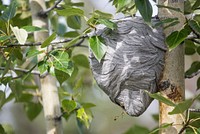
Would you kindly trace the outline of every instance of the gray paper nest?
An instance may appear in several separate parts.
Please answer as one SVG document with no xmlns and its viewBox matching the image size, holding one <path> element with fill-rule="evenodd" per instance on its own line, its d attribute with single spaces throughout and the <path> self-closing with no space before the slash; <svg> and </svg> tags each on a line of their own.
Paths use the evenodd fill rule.
<svg viewBox="0 0 200 134">
<path fill-rule="evenodd" d="M 107 47 L 107 51 L 104 57 L 99 64 L 98 62 L 92 53 L 90 53 L 90 63 L 92 71 L 97 83 L 102 90 L 109 96 L 112 101 L 122 107 L 126 112 L 128 114 L 132 116 L 138 116 L 142 114 L 148 107 L 153 99 L 144 91 L 146 90 L 149 92 L 153 93 L 157 92 L 157 85 L 162 74 L 164 66 L 164 61 L 165 53 L 167 49 L 164 41 L 164 37 L 162 28 L 158 27 L 153 29 L 146 25 L 141 17 L 128 17 L 120 20 L 114 20 L 117 24 L 117 29 L 113 30 L 109 29 L 105 27 L 97 27 L 97 28 L 93 35 L 101 36 L 104 40 Z M 155 23 L 159 21 L 158 19 L 152 19 L 152 23 Z"/>
</svg>

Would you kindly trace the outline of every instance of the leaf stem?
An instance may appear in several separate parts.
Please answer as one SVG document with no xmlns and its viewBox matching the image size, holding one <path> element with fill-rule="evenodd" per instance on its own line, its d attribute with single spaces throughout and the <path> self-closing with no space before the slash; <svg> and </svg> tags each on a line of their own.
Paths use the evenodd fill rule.
<svg viewBox="0 0 200 134">
<path fill-rule="evenodd" d="M 22 45 L 17 43 L 9 44 L 6 46 L 0 46 L 0 48 L 6 48 L 15 47 L 19 47 L 32 46 L 38 46 L 42 45 L 42 42 L 35 42 L 37 43 L 29 42 L 31 43 L 26 43 Z M 66 43 L 72 40 L 73 39 L 66 39 L 64 40 L 51 42 L 50 44 L 55 45 L 53 44 Z"/>
<path fill-rule="evenodd" d="M 39 16 L 46 17 L 48 13 L 58 7 L 58 4 L 62 2 L 62 0 L 57 0 L 53 6 L 43 11 L 39 12 Z"/>
<path fill-rule="evenodd" d="M 198 71 L 193 73 L 190 75 L 185 75 L 185 78 L 189 78 L 187 79 L 193 78 L 193 77 L 198 75 L 199 73 L 200 75 L 200 68 Z"/>
</svg>

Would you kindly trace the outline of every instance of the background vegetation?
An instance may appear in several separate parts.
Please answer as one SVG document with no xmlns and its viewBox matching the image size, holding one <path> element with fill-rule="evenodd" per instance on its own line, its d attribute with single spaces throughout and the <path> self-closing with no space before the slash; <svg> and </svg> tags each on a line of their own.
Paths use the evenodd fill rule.
<svg viewBox="0 0 200 134">
<path fill-rule="evenodd" d="M 2 113 L 8 102 L 14 102 L 15 107 L 23 107 L 23 112 L 15 109 L 14 116 L 6 118 L 15 118 L 16 126 L 18 127 L 13 127 L 2 122 L 0 126 L 0 133 L 26 133 L 31 131 L 34 133 L 45 133 L 45 124 L 42 112 L 42 100 L 40 91 L 38 89 L 38 85 L 35 80 L 35 76 L 39 76 L 41 80 L 50 74 L 57 79 L 57 85 L 61 106 L 62 115 L 60 115 L 64 123 L 64 133 L 109 133 L 125 133 L 127 134 L 135 132 L 146 133 L 157 133 L 159 129 L 167 127 L 174 124 L 163 124 L 160 128 L 154 129 L 155 125 L 148 128 L 142 124 L 147 121 L 142 121 L 140 125 L 133 125 L 138 119 L 132 118 L 125 115 L 119 107 L 113 106 L 103 94 L 95 84 L 90 69 L 88 59 L 88 47 L 94 53 L 99 62 L 106 52 L 105 46 L 98 36 L 87 38 L 87 33 L 91 32 L 99 24 L 103 24 L 111 29 L 115 29 L 116 25 L 112 22 L 113 14 L 103 12 L 99 10 L 95 10 L 89 13 L 84 7 L 84 2 L 74 2 L 70 0 L 56 1 L 52 0 L 46 1 L 47 11 L 41 11 L 39 15 L 44 17 L 48 17 L 49 25 L 49 29 L 32 26 L 32 21 L 29 0 L 12 0 L 9 5 L 4 5 L 1 0 L 0 4 L 0 72 L 1 76 L 0 81 L 1 86 L 0 95 L 0 106 Z M 185 54 L 200 56 L 200 1 L 196 0 L 186 0 L 184 12 L 177 8 L 158 5 L 158 8 L 166 8 L 170 10 L 174 10 L 186 16 L 186 22 L 183 28 L 170 34 L 166 39 L 166 43 L 172 51 L 184 41 L 185 45 Z M 197 78 L 195 89 L 191 89 L 194 93 L 191 98 L 179 104 L 176 104 L 169 100 L 164 98 L 160 93 L 150 95 L 160 101 L 174 107 L 174 110 L 169 114 L 182 114 L 187 110 L 187 114 L 183 130 L 187 129 L 187 133 L 200 133 L 199 119 L 199 109 L 198 109 L 200 98 L 197 91 L 200 87 L 200 78 L 198 75 L 200 71 L 200 60 L 192 62 L 190 68 L 186 71 L 185 76 L 188 79 L 195 77 Z M 151 26 L 151 22 L 152 8 L 150 3 L 146 0 L 126 0 L 115 0 L 110 2 L 116 7 L 116 12 L 121 12 L 127 15 L 134 15 L 138 9 L 147 24 Z M 43 42 L 35 42 L 33 33 L 47 31 L 50 33 L 48 38 Z M 157 26 L 164 24 L 166 29 L 180 22 L 174 15 L 174 18 L 167 18 L 161 21 Z M 24 111 L 29 120 L 33 122 L 33 128 L 25 123 L 21 123 L 26 126 L 17 126 L 19 122 L 26 122 L 27 118 L 22 119 Z M 52 47 L 51 51 L 39 50 L 38 47 L 43 48 Z M 158 122 L 158 115 L 153 115 L 154 120 Z M 140 119 L 145 118 L 152 115 L 143 115 Z M 38 59 L 38 55 L 43 55 L 42 58 Z M 35 120 L 41 123 L 37 125 Z M 115 108 L 110 108 L 111 105 Z M 112 115 L 109 114 L 112 110 Z"/>
</svg>

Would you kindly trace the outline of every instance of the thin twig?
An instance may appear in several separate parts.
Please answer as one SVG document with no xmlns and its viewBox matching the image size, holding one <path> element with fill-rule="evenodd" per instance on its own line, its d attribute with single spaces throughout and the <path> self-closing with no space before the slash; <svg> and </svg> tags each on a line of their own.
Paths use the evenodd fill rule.
<svg viewBox="0 0 200 134">
<path fill-rule="evenodd" d="M 178 134 L 182 134 L 188 126 L 190 122 L 190 120 L 188 120 L 181 129 Z"/>
<path fill-rule="evenodd" d="M 56 1 L 54 5 L 51 7 L 45 10 L 40 12 L 39 15 L 39 16 L 46 17 L 48 13 L 58 7 L 58 4 L 63 0 L 59 0 L 57 1 Z"/>
<path fill-rule="evenodd" d="M 193 78 L 193 77 L 198 75 L 199 73 L 200 75 L 200 68 L 198 71 L 193 73 L 190 75 L 185 75 L 185 78 L 189 78 L 187 79 Z"/>
<path fill-rule="evenodd" d="M 65 49 L 73 48 L 74 47 L 81 46 L 82 42 L 83 43 L 85 39 L 85 37 L 82 37 L 80 41 Z M 82 47 L 86 47 L 88 46 L 84 46 Z"/>
<path fill-rule="evenodd" d="M 34 75 L 37 75 L 41 78 L 43 78 L 47 76 L 48 74 L 47 70 L 46 72 L 42 74 L 41 75 L 39 71 L 33 70 L 36 66 L 35 66 L 29 70 L 20 68 L 9 69 L 11 70 L 18 71 L 23 73 L 26 74 L 30 73 Z M 12 77 L 12 79 L 17 79 L 22 77 L 24 75 L 18 75 L 20 76 Z M 5 70 L 5 67 L 0 67 L 0 70 Z"/>
<path fill-rule="evenodd" d="M 9 70 L 19 71 L 23 73 L 29 73 L 30 71 L 30 70 L 19 68 L 13 68 L 15 69 L 11 69 Z M 38 71 L 32 70 L 31 73 L 35 75 L 39 75 L 41 73 Z M 0 70 L 5 70 L 5 67 L 0 67 Z"/>
<path fill-rule="evenodd" d="M 0 48 L 6 48 L 15 47 L 19 47 L 32 46 L 38 46 L 42 45 L 42 42 L 32 43 L 33 42 L 29 43 L 26 43 L 22 45 L 22 44 L 15 43 L 13 44 L 9 44 L 6 46 L 0 46 Z M 64 40 L 51 42 L 50 44 L 52 45 L 62 43 L 66 43 L 72 40 L 73 39 L 66 39 Z"/>
</svg>

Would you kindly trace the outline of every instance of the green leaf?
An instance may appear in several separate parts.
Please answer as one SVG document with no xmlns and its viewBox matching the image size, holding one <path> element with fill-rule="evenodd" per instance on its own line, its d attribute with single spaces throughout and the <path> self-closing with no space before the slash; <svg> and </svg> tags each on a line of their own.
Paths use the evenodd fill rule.
<svg viewBox="0 0 200 134">
<path fill-rule="evenodd" d="M 189 118 L 190 120 L 194 120 L 198 118 L 199 118 L 199 113 L 197 112 L 190 112 Z M 193 122 L 190 122 L 190 125 L 197 128 L 200 128 L 200 125 L 199 120 L 197 120 Z M 186 130 L 186 131 L 191 130 L 193 129 L 189 128 L 187 129 Z M 191 134 L 195 134 L 194 133 L 192 130 L 193 133 L 189 133 Z"/>
<path fill-rule="evenodd" d="M 68 17 L 67 18 L 67 25 L 71 28 L 76 29 L 80 29 L 81 27 L 81 20 L 80 16 L 70 16 Z"/>
<path fill-rule="evenodd" d="M 1 109 L 5 102 L 6 98 L 5 93 L 4 92 L 0 90 L 0 109 Z"/>
<path fill-rule="evenodd" d="M 47 29 L 42 28 L 34 26 L 25 26 L 21 28 L 25 30 L 28 32 L 42 31 L 47 31 Z"/>
<path fill-rule="evenodd" d="M 49 67 L 48 63 L 45 61 L 40 61 L 38 64 L 38 69 L 40 72 L 40 74 L 42 74 L 46 71 L 48 71 Z"/>
<path fill-rule="evenodd" d="M 66 8 L 61 10 L 57 10 L 55 11 L 59 14 L 58 15 L 69 17 L 68 16 L 78 15 L 76 16 L 84 16 L 84 11 L 78 8 L 68 7 Z"/>
<path fill-rule="evenodd" d="M 177 103 L 177 107 L 176 105 L 173 110 L 170 112 L 169 113 L 170 115 L 175 114 L 177 114 L 182 113 L 190 108 L 193 103 L 194 100 L 190 99 L 191 100 L 186 100 L 182 102 L 181 101 L 178 105 Z"/>
<path fill-rule="evenodd" d="M 10 83 L 10 87 L 12 91 L 12 92 L 15 96 L 16 103 L 17 102 L 27 102 L 25 103 L 30 102 L 33 100 L 33 95 L 29 94 L 21 93 L 24 91 L 20 89 L 24 89 L 22 83 L 23 83 L 20 78 L 19 80 L 18 80 L 12 81 Z M 11 97 L 12 99 L 12 96 Z"/>
<path fill-rule="evenodd" d="M 63 51 L 57 51 L 51 54 L 51 55 L 53 59 L 53 65 L 55 69 L 62 71 L 70 75 L 71 76 L 73 72 L 74 69 L 73 64 L 69 59 L 69 56 L 67 52 Z"/>
<path fill-rule="evenodd" d="M 185 55 L 192 55 L 196 53 L 195 49 L 190 47 L 185 47 Z"/>
<path fill-rule="evenodd" d="M 151 23 L 151 19 L 153 11 L 152 9 L 151 2 L 150 4 L 149 0 L 135 0 L 135 4 L 141 15 L 146 23 L 149 24 Z"/>
<path fill-rule="evenodd" d="M 0 42 L 3 42 L 11 38 L 11 36 L 0 36 Z"/>
<path fill-rule="evenodd" d="M 49 46 L 52 41 L 56 39 L 56 33 L 54 33 L 50 36 L 42 43 L 41 48 L 43 48 Z"/>
<path fill-rule="evenodd" d="M 5 103 L 9 102 L 14 99 L 14 93 L 10 93 L 10 94 L 6 99 Z"/>
<path fill-rule="evenodd" d="M 79 120 L 85 124 L 86 128 L 89 128 L 90 123 L 89 125 L 89 123 L 90 119 L 88 115 L 86 113 L 84 108 L 81 108 L 77 110 L 77 115 L 76 115 Z"/>
<path fill-rule="evenodd" d="M 22 51 L 21 48 L 14 48 L 13 51 L 12 51 L 14 56 L 18 59 L 22 61 L 23 57 Z"/>
<path fill-rule="evenodd" d="M 198 15 L 196 14 L 193 19 L 198 22 L 200 22 L 200 15 Z"/>
<path fill-rule="evenodd" d="M 188 30 L 184 29 L 180 30 L 182 31 L 175 31 L 170 34 L 166 39 L 167 45 L 168 43 L 169 49 L 170 51 L 174 49 L 179 45 L 182 43 L 180 42 L 183 42 L 187 37 L 189 33 Z"/>
<path fill-rule="evenodd" d="M 149 134 L 157 134 L 158 131 L 162 129 L 167 128 L 173 125 L 173 123 L 164 123 L 160 125 L 159 128 L 157 128 L 150 132 Z"/>
<path fill-rule="evenodd" d="M 62 71 L 56 69 L 54 70 L 56 78 L 60 84 L 61 86 L 62 84 L 62 83 L 68 79 L 70 77 L 69 74 L 66 73 Z"/>
<path fill-rule="evenodd" d="M 166 29 L 173 26 L 178 25 L 176 24 L 181 23 L 179 21 L 175 21 L 165 26 L 164 29 Z"/>
<path fill-rule="evenodd" d="M 193 55 L 196 51 L 196 46 L 193 41 L 187 40 L 185 40 L 185 54 L 188 55 Z"/>
<path fill-rule="evenodd" d="M 91 103 L 82 103 L 81 106 L 86 109 L 91 108 L 97 106 L 95 104 Z"/>
<path fill-rule="evenodd" d="M 158 122 L 159 120 L 159 114 L 153 114 L 152 117 L 154 120 L 154 121 Z"/>
<path fill-rule="evenodd" d="M 186 0 L 185 2 L 184 0 L 184 14 L 190 14 L 192 11 L 191 7 L 192 9 L 191 4 L 190 0 Z"/>
<path fill-rule="evenodd" d="M 26 104 L 25 105 L 25 110 L 28 117 L 31 121 L 37 117 L 42 110 L 42 107 L 40 103 L 34 103 L 30 102 Z"/>
<path fill-rule="evenodd" d="M 18 27 L 12 27 L 12 25 L 10 25 L 11 29 L 13 32 L 17 40 L 18 40 L 19 44 L 25 44 L 27 39 L 28 35 L 27 31 L 23 29 L 19 29 Z"/>
<path fill-rule="evenodd" d="M 2 127 L 4 128 L 5 134 L 15 134 L 15 133 L 11 125 L 9 124 L 3 124 Z"/>
<path fill-rule="evenodd" d="M 127 1 L 128 0 L 118 0 L 116 4 L 117 8 L 117 12 L 120 12 L 125 6 L 126 8 Z"/>
<path fill-rule="evenodd" d="M 78 2 L 74 3 L 72 2 L 68 4 L 72 6 L 83 7 L 84 5 L 84 3 L 82 2 Z"/>
<path fill-rule="evenodd" d="M 63 100 L 62 103 L 62 107 L 66 113 L 67 111 L 68 115 L 69 113 L 76 109 L 77 105 L 77 103 L 73 100 Z"/>
<path fill-rule="evenodd" d="M 76 117 L 77 125 L 77 126 L 79 134 L 84 134 L 85 132 L 84 122 L 77 118 Z"/>
<path fill-rule="evenodd" d="M 11 3 L 7 9 L 3 11 L 2 15 L 0 16 L 0 20 L 6 21 L 6 22 L 13 18 L 14 17 L 16 12 L 17 4 L 16 0 L 12 0 Z"/>
<path fill-rule="evenodd" d="M 117 27 L 116 23 L 113 22 L 107 19 L 98 19 L 98 23 L 103 24 L 107 27 L 113 30 L 117 28 Z"/>
<path fill-rule="evenodd" d="M 158 8 L 165 8 L 178 12 L 182 13 L 183 12 L 179 9 L 181 8 L 176 8 L 168 6 L 161 5 L 157 5 Z"/>
<path fill-rule="evenodd" d="M 96 10 L 93 12 L 93 16 L 96 18 L 101 19 L 112 19 L 113 17 L 113 15 L 108 13 L 103 12 L 98 10 Z"/>
<path fill-rule="evenodd" d="M 21 82 L 20 84 L 18 80 L 14 80 L 16 81 L 11 81 L 9 84 L 10 87 L 12 91 L 12 94 L 13 92 L 15 96 L 15 100 L 18 101 L 19 101 L 19 99 L 22 94 L 22 90 L 20 90 L 19 91 L 19 87 L 21 89 L 21 83 L 23 82 L 19 81 Z"/>
<path fill-rule="evenodd" d="M 200 62 L 198 61 L 194 61 L 191 65 L 191 66 L 185 73 L 186 77 L 188 75 L 191 75 L 196 72 L 200 69 Z"/>
<path fill-rule="evenodd" d="M 10 76 L 5 76 L 7 77 L 2 77 L 0 80 L 1 84 L 7 85 L 12 79 L 12 77 Z"/>
<path fill-rule="evenodd" d="M 197 90 L 199 90 L 200 88 L 200 76 L 197 80 Z"/>
<path fill-rule="evenodd" d="M 103 21 L 105 20 L 103 19 L 108 20 L 113 18 L 113 15 L 108 13 L 102 12 L 98 10 L 95 10 L 93 13 L 91 18 L 89 19 L 88 19 L 87 23 L 90 24 L 96 25 L 98 20 L 102 21 L 102 23 L 107 23 Z M 108 22 L 106 22 L 110 24 L 106 24 L 108 25 L 112 25 Z M 101 19 L 103 20 L 100 20 Z"/>
<path fill-rule="evenodd" d="M 3 127 L 2 126 L 1 124 L 0 126 L 0 133 L 2 134 L 6 134 L 6 133 Z"/>
<path fill-rule="evenodd" d="M 123 134 L 137 134 L 135 133 L 140 134 L 148 134 L 149 133 L 149 129 L 145 127 L 136 125 L 132 127 L 126 132 Z"/>
<path fill-rule="evenodd" d="M 30 49 L 26 54 L 27 58 L 34 57 L 44 52 L 45 51 L 40 51 L 36 49 Z"/>
<path fill-rule="evenodd" d="M 200 45 L 196 50 L 199 55 L 200 55 Z"/>
<path fill-rule="evenodd" d="M 136 13 L 136 9 L 135 2 L 134 0 L 114 0 L 113 3 L 114 7 L 115 6 L 117 10 L 117 12 L 121 12 L 125 14 L 126 15 L 134 15 Z"/>
<path fill-rule="evenodd" d="M 197 21 L 193 20 L 190 20 L 188 23 L 191 28 L 197 33 L 200 35 L 200 25 Z"/>
<path fill-rule="evenodd" d="M 107 46 L 101 41 L 102 39 L 102 38 L 98 36 L 94 36 L 89 38 L 90 48 L 92 51 L 97 60 L 100 62 L 103 57 L 105 54 L 107 50 Z"/>
<path fill-rule="evenodd" d="M 68 42 L 64 45 L 64 48 L 68 48 L 72 46 L 77 43 L 77 41 L 81 40 L 80 39 L 80 36 L 78 36 L 74 38 L 70 41 Z"/>
<path fill-rule="evenodd" d="M 75 82 L 73 87 L 73 91 L 77 90 L 83 87 L 83 78 L 78 79 L 76 82 Z M 73 80 L 72 79 L 72 81 L 73 81 Z"/>
<path fill-rule="evenodd" d="M 196 1 L 192 7 L 192 11 L 193 10 L 197 9 L 200 5 L 200 1 L 198 0 L 196 0 Z"/>
<path fill-rule="evenodd" d="M 69 31 L 71 32 L 66 32 L 64 35 L 64 37 L 72 38 L 76 37 L 80 35 L 77 31 Z"/>
<path fill-rule="evenodd" d="M 62 23 L 58 23 L 56 31 L 58 32 L 55 32 L 59 35 L 63 36 L 67 29 L 66 25 Z"/>
<path fill-rule="evenodd" d="M 149 96 L 161 102 L 167 104 L 165 105 L 173 106 L 173 107 L 177 105 L 171 101 L 163 96 L 162 96 L 160 92 L 152 94 L 148 92 L 147 92 Z"/>
<path fill-rule="evenodd" d="M 88 59 L 85 55 L 81 54 L 79 54 L 74 56 L 73 55 L 72 59 L 75 63 L 77 66 L 81 66 L 87 68 L 91 67 L 89 66 L 89 62 Z"/>
<path fill-rule="evenodd" d="M 6 60 L 6 65 L 2 75 L 3 78 L 4 76 L 9 70 L 12 66 L 11 62 L 12 58 L 10 56 L 8 60 Z"/>
<path fill-rule="evenodd" d="M 17 100 L 17 102 L 23 102 L 23 103 L 25 102 L 26 104 L 27 102 L 32 102 L 32 99 L 33 99 L 33 95 L 29 94 L 22 93 L 22 91 L 18 91 L 18 92 L 21 92 L 21 93 L 19 93 L 19 95 Z M 22 87 L 22 85 L 20 85 L 20 87 L 16 87 L 17 89 L 14 90 L 20 90 L 21 89 L 20 87 Z M 20 89 L 19 88 L 20 88 Z"/>
<path fill-rule="evenodd" d="M 160 26 L 162 26 L 164 24 L 170 23 L 178 20 L 178 18 L 176 17 L 174 18 L 168 18 L 161 20 L 155 24 L 155 27 Z"/>
</svg>

